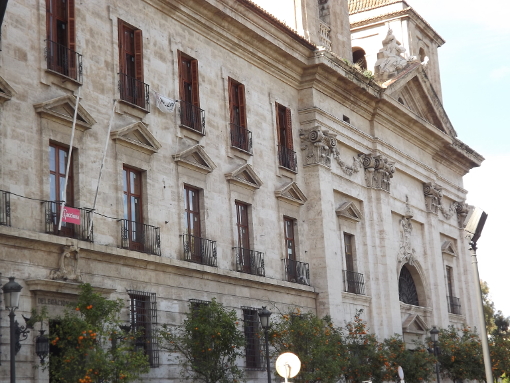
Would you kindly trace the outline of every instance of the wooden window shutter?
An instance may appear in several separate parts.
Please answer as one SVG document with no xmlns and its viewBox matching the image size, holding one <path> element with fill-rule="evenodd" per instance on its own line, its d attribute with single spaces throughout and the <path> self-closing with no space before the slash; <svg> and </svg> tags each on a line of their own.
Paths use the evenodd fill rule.
<svg viewBox="0 0 510 383">
<path fill-rule="evenodd" d="M 124 37 L 125 39 L 124 32 L 124 25 L 123 21 L 119 19 L 118 22 L 118 33 L 119 55 L 119 69 L 120 73 L 124 74 L 126 73 L 125 62 L 125 54 L 124 50 L 125 44 Z"/>
<path fill-rule="evenodd" d="M 290 108 L 286 108 L 285 115 L 285 119 L 286 127 L 285 127 L 287 134 L 287 148 L 292 150 L 293 148 L 292 128 L 291 117 L 291 112 Z"/>
<path fill-rule="evenodd" d="M 246 108 L 245 93 L 245 89 L 244 85 L 240 84 L 238 85 L 239 101 L 240 121 L 240 123 L 241 127 L 245 128 L 247 127 Z"/>
<path fill-rule="evenodd" d="M 277 139 L 278 145 L 280 145 L 280 130 L 279 113 L 279 107 L 278 103 L 275 103 L 275 109 L 276 121 Z"/>
<path fill-rule="evenodd" d="M 191 62 L 192 87 L 192 103 L 193 105 L 198 107 L 200 106 L 199 95 L 199 86 L 198 65 L 198 60 L 194 59 Z"/>
<path fill-rule="evenodd" d="M 47 36 L 47 40 L 53 40 L 53 36 L 54 34 L 53 30 L 54 26 L 54 15 L 52 7 L 52 3 L 51 0 L 46 0 L 46 22 L 47 32 L 46 30 Z"/>
<path fill-rule="evenodd" d="M 142 30 L 134 30 L 134 37 L 135 59 L 135 67 L 136 79 L 143 82 L 143 45 Z"/>
<path fill-rule="evenodd" d="M 68 34 L 69 49 L 74 52 L 75 50 L 76 52 L 76 39 L 75 16 L 75 4 L 74 0 L 68 0 Z"/>
<path fill-rule="evenodd" d="M 229 76 L 228 81 L 229 101 L 229 108 L 230 118 L 230 122 L 233 123 L 235 122 L 234 115 L 234 95 L 235 93 L 233 87 L 234 87 L 234 83 L 232 79 Z"/>
<path fill-rule="evenodd" d="M 178 64 L 179 84 L 179 98 L 184 101 L 184 80 L 183 78 L 184 74 L 184 70 L 182 61 L 183 61 L 182 53 L 178 50 Z"/>
</svg>

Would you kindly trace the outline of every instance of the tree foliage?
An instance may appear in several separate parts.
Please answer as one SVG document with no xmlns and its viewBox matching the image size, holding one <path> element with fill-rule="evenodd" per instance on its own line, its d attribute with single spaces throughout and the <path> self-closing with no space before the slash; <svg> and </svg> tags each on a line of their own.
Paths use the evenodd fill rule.
<svg viewBox="0 0 510 383">
<path fill-rule="evenodd" d="M 242 350 L 245 343 L 244 334 L 239 330 L 235 310 L 227 311 L 222 304 L 214 299 L 206 304 L 194 305 L 190 304 L 190 310 L 187 314 L 182 326 L 172 327 L 164 324 L 161 332 L 162 342 L 162 348 L 171 352 L 178 352 L 181 356 L 182 367 L 181 374 L 184 379 L 190 379 L 210 383 L 227 383 L 236 382 L 243 379 L 243 370 L 236 365 L 236 359 L 243 355 Z"/>
<path fill-rule="evenodd" d="M 122 300 L 109 300 L 98 294 L 93 292 L 90 284 L 83 284 L 76 304 L 67 309 L 63 317 L 57 318 L 54 330 L 50 335 L 51 343 L 56 350 L 43 367 L 48 368 L 51 362 L 50 374 L 52 381 L 65 383 L 122 382 L 137 380 L 141 374 L 148 372 L 149 366 L 147 357 L 142 350 L 138 351 L 134 348 L 133 335 L 124 333 L 120 328 L 119 314 L 123 306 Z"/>
<path fill-rule="evenodd" d="M 329 317 L 320 318 L 310 313 L 302 313 L 298 308 L 280 316 L 272 325 L 269 335 L 270 342 L 276 355 L 286 352 L 296 353 L 302 363 L 300 373 L 292 380 L 299 383 L 314 382 L 335 383 L 340 379 L 346 366 L 345 357 L 345 351 L 340 330 L 334 326 Z"/>
</svg>

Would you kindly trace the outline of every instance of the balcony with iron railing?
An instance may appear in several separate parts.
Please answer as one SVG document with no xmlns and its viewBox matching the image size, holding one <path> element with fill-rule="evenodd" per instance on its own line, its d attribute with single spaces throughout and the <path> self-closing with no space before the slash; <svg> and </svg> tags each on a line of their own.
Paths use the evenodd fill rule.
<svg viewBox="0 0 510 383">
<path fill-rule="evenodd" d="M 247 129 L 232 123 L 230 124 L 231 142 L 231 146 L 251 154 L 252 152 L 252 133 Z"/>
<path fill-rule="evenodd" d="M 260 276 L 265 276 L 264 261 L 264 253 L 257 251 L 252 250 L 238 247 L 234 247 L 233 250 L 235 251 L 236 263 L 236 271 Z"/>
<path fill-rule="evenodd" d="M 202 135 L 205 135 L 205 111 L 201 109 L 197 106 L 187 102 L 181 100 L 179 103 L 180 105 L 180 112 L 181 126 L 197 132 Z"/>
<path fill-rule="evenodd" d="M 290 259 L 283 259 L 285 275 L 284 276 L 286 281 L 306 285 L 310 285 L 309 267 L 308 263 L 301 262 Z"/>
<path fill-rule="evenodd" d="M 363 274 L 347 270 L 343 270 L 344 290 L 346 292 L 363 295 L 365 294 L 364 278 Z"/>
<path fill-rule="evenodd" d="M 160 235 L 160 228 L 139 222 L 132 221 L 125 219 L 120 219 L 119 221 L 121 225 L 121 241 L 120 248 L 161 256 Z"/>
<path fill-rule="evenodd" d="M 0 190 L 0 225 L 9 226 L 11 226 L 10 199 L 11 192 L 3 191 Z"/>
<path fill-rule="evenodd" d="M 279 162 L 280 166 L 281 166 L 294 172 L 298 171 L 297 170 L 297 158 L 296 153 L 292 150 L 284 146 L 279 145 L 278 148 L 278 154 Z"/>
<path fill-rule="evenodd" d="M 184 259 L 187 261 L 210 266 L 217 267 L 217 253 L 216 242 L 208 239 L 197 237 L 189 234 L 182 235 L 183 245 Z"/>
<path fill-rule="evenodd" d="M 50 40 L 46 40 L 46 48 L 45 53 L 47 64 L 47 69 L 60 74 L 78 82 L 82 84 L 82 74 L 83 70 L 82 61 L 82 55 L 70 49 L 66 46 Z"/>
<path fill-rule="evenodd" d="M 461 308 L 460 299 L 457 297 L 455 297 L 447 296 L 448 310 L 449 313 L 460 315 L 461 313 Z"/>
<path fill-rule="evenodd" d="M 66 208 L 71 206 L 64 206 L 64 210 L 62 213 L 62 203 L 59 201 L 45 201 L 43 202 L 45 209 L 45 231 L 46 233 L 60 236 L 73 238 L 89 242 L 93 242 L 92 211 L 90 208 L 71 208 L 79 210 L 79 216 L 80 224 L 71 223 L 62 221 L 60 231 L 58 227 L 61 215 L 66 214 Z"/>
<path fill-rule="evenodd" d="M 149 94 L 149 85 L 137 79 L 123 73 L 119 73 L 119 80 L 118 87 L 120 94 L 120 99 L 128 103 L 136 106 L 143 109 L 148 112 L 150 111 Z"/>
</svg>

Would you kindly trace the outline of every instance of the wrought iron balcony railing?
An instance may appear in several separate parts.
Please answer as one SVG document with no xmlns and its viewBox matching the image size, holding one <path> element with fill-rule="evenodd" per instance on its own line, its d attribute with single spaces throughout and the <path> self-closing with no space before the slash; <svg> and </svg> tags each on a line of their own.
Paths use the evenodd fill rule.
<svg viewBox="0 0 510 383">
<path fill-rule="evenodd" d="M 160 256 L 161 255 L 160 238 L 160 228 L 139 222 L 132 221 L 125 219 L 120 219 L 121 227 L 121 248 L 132 250 Z"/>
<path fill-rule="evenodd" d="M 181 125 L 182 125 L 203 135 L 205 135 L 205 111 L 196 106 L 184 101 L 180 101 L 180 111 Z"/>
<path fill-rule="evenodd" d="M 118 84 L 120 95 L 120 99 L 129 103 L 137 106 L 149 112 L 150 111 L 149 94 L 149 85 L 137 79 L 122 73 L 119 73 L 119 84 Z"/>
<path fill-rule="evenodd" d="M 363 274 L 347 270 L 343 270 L 344 284 L 344 291 L 346 292 L 363 295 L 365 294 L 364 287 L 364 278 Z"/>
<path fill-rule="evenodd" d="M 447 296 L 448 308 L 448 312 L 454 314 L 460 315 L 461 313 L 461 308 L 460 299 L 457 297 L 455 297 Z"/>
<path fill-rule="evenodd" d="M 296 153 L 292 150 L 283 146 L 279 145 L 281 146 L 278 146 L 278 152 L 279 164 L 283 167 L 295 172 L 297 171 L 297 158 Z"/>
<path fill-rule="evenodd" d="M 290 259 L 283 259 L 285 272 L 285 280 L 291 282 L 297 283 L 305 285 L 310 285 L 309 268 L 309 264 L 307 263 L 297 261 Z"/>
<path fill-rule="evenodd" d="M 62 222 L 60 231 L 58 228 L 61 212 L 62 203 L 59 201 L 45 201 L 45 233 L 74 238 L 85 241 L 93 242 L 92 209 L 86 208 L 73 208 L 79 210 L 80 214 L 80 224 L 69 223 L 67 222 Z"/>
<path fill-rule="evenodd" d="M 231 141 L 231 145 L 234 147 L 249 153 L 252 153 L 252 135 L 251 131 L 250 131 L 245 128 L 232 123 L 230 125 Z"/>
<path fill-rule="evenodd" d="M 265 276 L 264 261 L 264 253 L 239 247 L 235 247 L 236 261 L 236 271 L 261 276 Z"/>
<path fill-rule="evenodd" d="M 6 191 L 1 191 L 0 189 L 0 225 L 9 226 L 11 226 L 10 197 L 11 193 Z"/>
<path fill-rule="evenodd" d="M 46 40 L 46 49 L 45 54 L 47 62 L 47 68 L 52 71 L 56 72 L 79 82 L 82 83 L 82 55 L 70 49 L 66 46 L 50 40 Z"/>
<path fill-rule="evenodd" d="M 208 240 L 210 239 L 200 238 L 189 234 L 185 234 L 181 237 L 183 238 L 183 243 L 184 259 L 187 261 L 217 267 L 217 254 L 216 241 Z"/>
</svg>

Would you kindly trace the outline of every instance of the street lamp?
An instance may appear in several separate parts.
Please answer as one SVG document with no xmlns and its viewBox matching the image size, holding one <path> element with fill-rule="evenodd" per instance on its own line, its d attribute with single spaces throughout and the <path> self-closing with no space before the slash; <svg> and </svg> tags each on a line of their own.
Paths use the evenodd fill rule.
<svg viewBox="0 0 510 383">
<path fill-rule="evenodd" d="M 261 325 L 264 331 L 265 339 L 266 355 L 267 373 L 268 383 L 271 383 L 270 364 L 269 355 L 268 332 L 270 325 L 269 317 L 270 317 L 272 313 L 263 306 L 262 309 L 258 309 L 258 315 L 260 319 Z"/>
<path fill-rule="evenodd" d="M 433 343 L 433 350 L 429 350 L 429 352 L 433 353 L 436 358 L 436 362 L 435 367 L 436 370 L 437 382 L 440 383 L 439 365 L 438 358 L 439 353 L 440 355 L 440 350 L 438 346 L 437 347 L 439 331 L 436 326 L 432 326 L 434 327 L 430 330 L 430 336 Z"/>
<path fill-rule="evenodd" d="M 15 375 L 15 359 L 16 351 L 15 347 L 16 327 L 14 319 L 15 317 L 14 311 L 19 307 L 19 300 L 22 288 L 23 287 L 14 281 L 15 277 L 9 277 L 9 281 L 2 288 L 4 294 L 5 308 L 11 312 L 9 312 L 10 324 L 10 367 L 11 383 L 15 383 L 16 380 Z"/>
</svg>

